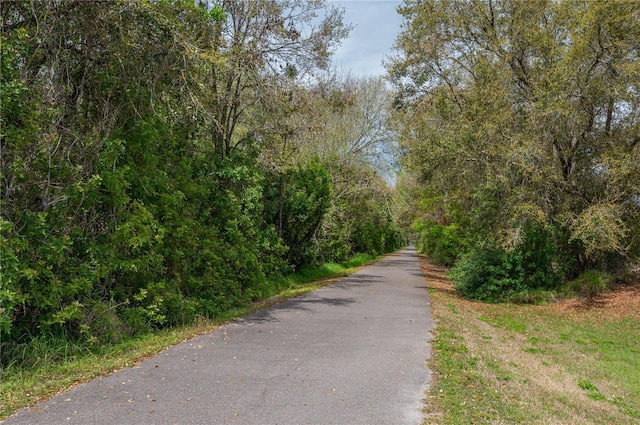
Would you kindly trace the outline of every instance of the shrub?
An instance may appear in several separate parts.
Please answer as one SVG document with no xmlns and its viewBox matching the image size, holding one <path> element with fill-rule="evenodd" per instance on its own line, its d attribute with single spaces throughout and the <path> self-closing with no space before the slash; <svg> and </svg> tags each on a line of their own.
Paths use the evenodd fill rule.
<svg viewBox="0 0 640 425">
<path fill-rule="evenodd" d="M 586 297 L 593 297 L 605 292 L 608 289 L 612 279 L 608 273 L 591 270 L 588 270 L 580 275 L 580 276 L 567 284 L 567 288 L 570 294 L 577 294 Z"/>
<path fill-rule="evenodd" d="M 539 302 L 543 292 L 557 288 L 570 263 L 556 246 L 554 228 L 535 224 L 524 227 L 522 240 L 519 245 L 509 250 L 491 244 L 477 245 L 459 259 L 451 271 L 452 279 L 458 283 L 457 289 L 465 296 L 486 301 L 520 300 L 522 302 Z"/>
<path fill-rule="evenodd" d="M 457 290 L 467 297 L 480 300 L 494 302 L 502 300 L 507 295 L 524 290 L 525 271 L 522 265 L 522 254 L 518 251 L 508 251 L 494 247 L 476 247 L 463 255 L 450 272 L 452 280 L 457 282 Z"/>
<path fill-rule="evenodd" d="M 524 226 L 523 233 L 523 241 L 516 249 L 522 252 L 523 266 L 526 271 L 527 288 L 534 289 L 552 289 L 557 287 L 565 274 L 570 268 L 571 261 L 556 241 L 562 237 L 559 235 L 562 231 L 552 226 L 547 226 L 535 223 Z"/>
<path fill-rule="evenodd" d="M 417 243 L 419 251 L 428 256 L 431 260 L 439 265 L 450 266 L 454 264 L 464 250 L 465 245 L 462 239 L 460 229 L 457 224 L 453 224 L 446 226 L 435 224 L 431 224 L 425 226 L 420 233 Z"/>
</svg>

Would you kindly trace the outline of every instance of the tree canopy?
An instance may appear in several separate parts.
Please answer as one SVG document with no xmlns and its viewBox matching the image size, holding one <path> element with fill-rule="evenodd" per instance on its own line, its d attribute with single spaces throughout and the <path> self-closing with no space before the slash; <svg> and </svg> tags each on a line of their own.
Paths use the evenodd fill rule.
<svg viewBox="0 0 640 425">
<path fill-rule="evenodd" d="M 423 219 L 446 226 L 455 223 L 475 244 L 490 242 L 510 251 L 524 244 L 531 229 L 537 228 L 556 243 L 555 252 L 568 265 L 566 277 L 592 267 L 619 271 L 636 266 L 639 252 L 640 168 L 640 60 L 640 4 L 631 1 L 519 0 L 407 0 L 398 8 L 404 19 L 404 28 L 396 43 L 399 54 L 388 64 L 389 76 L 397 90 L 395 111 L 400 142 L 406 151 L 406 165 L 421 183 Z M 558 269 L 559 257 L 549 266 Z"/>
</svg>

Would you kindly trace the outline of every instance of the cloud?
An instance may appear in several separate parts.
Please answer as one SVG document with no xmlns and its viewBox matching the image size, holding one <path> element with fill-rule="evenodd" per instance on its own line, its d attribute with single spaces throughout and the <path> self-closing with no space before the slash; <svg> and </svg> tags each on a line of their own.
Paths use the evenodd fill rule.
<svg viewBox="0 0 640 425">
<path fill-rule="evenodd" d="M 349 36 L 335 52 L 333 62 L 339 71 L 349 72 L 354 75 L 367 75 L 374 76 L 383 75 L 385 71 L 382 62 L 385 57 L 391 54 L 394 41 L 399 32 L 402 20 L 395 10 L 401 1 L 391 1 L 354 0 L 350 1 L 335 1 L 334 4 L 345 9 L 344 22 L 353 24 L 354 27 Z"/>
</svg>

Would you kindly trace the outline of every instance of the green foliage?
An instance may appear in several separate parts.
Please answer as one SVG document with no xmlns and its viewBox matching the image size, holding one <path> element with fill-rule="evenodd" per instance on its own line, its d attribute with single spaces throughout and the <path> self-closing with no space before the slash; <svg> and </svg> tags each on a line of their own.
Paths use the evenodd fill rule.
<svg viewBox="0 0 640 425">
<path fill-rule="evenodd" d="M 353 268 L 361 266 L 366 265 L 376 260 L 376 256 L 370 253 L 358 253 L 352 257 L 347 260 L 343 262 L 343 265 L 348 268 Z"/>
<path fill-rule="evenodd" d="M 348 181 L 348 174 L 325 160 L 313 160 L 296 150 L 289 161 L 300 166 L 276 167 L 268 161 L 275 132 L 285 138 L 299 122 L 283 123 L 271 95 L 283 92 L 317 96 L 291 74 L 283 81 L 274 62 L 309 69 L 323 64 L 333 42 L 346 34 L 340 11 L 321 2 L 297 0 L 290 5 L 301 13 L 281 17 L 283 9 L 261 1 L 250 7 L 239 1 L 213 5 L 185 0 L 149 2 L 47 2 L 34 8 L 28 2 L 3 2 L 0 68 L 0 326 L 2 357 L 0 365 L 35 363 L 24 351 L 94 350 L 141 334 L 196 321 L 202 317 L 218 317 L 290 285 L 282 276 L 326 258 L 343 261 L 357 251 L 381 253 L 397 248 L 401 242 L 385 203 L 365 201 L 368 193 L 353 204 L 340 198 L 333 181 Z M 291 115 L 312 122 L 315 112 L 291 97 L 286 101 Z M 323 25 L 304 33 L 296 29 L 324 6 L 328 7 Z M 369 177 L 376 174 L 369 165 L 362 167 Z M 327 101 L 317 94 L 318 104 Z"/>
<path fill-rule="evenodd" d="M 21 269 L 21 263 L 16 255 L 15 250 L 20 247 L 19 241 L 9 238 L 13 225 L 0 217 L 0 279 L 1 283 L 0 290 L 0 333 L 6 333 L 10 332 L 15 313 L 20 304 L 25 300 L 25 296 L 21 292 L 18 283 L 22 276 L 30 272 Z"/>
<path fill-rule="evenodd" d="M 579 276 L 566 284 L 566 291 L 570 294 L 576 294 L 580 296 L 589 297 L 596 296 L 605 292 L 609 289 L 612 279 L 608 273 L 593 270 L 589 270 L 584 272 Z"/>
<path fill-rule="evenodd" d="M 351 202 L 344 200 L 335 201 L 329 213 L 326 217 L 317 240 L 320 254 L 325 261 L 334 261 L 343 262 L 357 253 L 369 253 L 373 255 L 379 255 L 395 251 L 406 244 L 406 240 L 399 228 L 386 211 L 375 204 L 375 199 L 368 200 L 358 199 Z"/>
<path fill-rule="evenodd" d="M 220 23 L 226 20 L 226 15 L 223 9 L 220 5 L 215 4 L 208 12 L 208 17 L 211 19 L 216 23 Z"/>
<path fill-rule="evenodd" d="M 323 262 L 344 261 L 352 254 L 352 247 L 350 243 L 351 235 L 354 230 L 354 226 L 350 216 L 348 203 L 344 200 L 334 200 L 327 213 L 321 226 L 320 230 L 316 236 L 316 242 L 318 246 L 319 255 Z"/>
<path fill-rule="evenodd" d="M 522 230 L 522 242 L 516 249 L 522 252 L 522 263 L 526 273 L 527 287 L 531 289 L 555 289 L 567 274 L 573 265 L 573 260 L 563 251 L 562 232 L 551 226 L 546 226 L 535 223 L 527 223 Z"/>
<path fill-rule="evenodd" d="M 553 286 L 554 275 L 566 272 L 565 255 L 576 258 L 571 275 L 594 268 L 620 274 L 634 267 L 638 260 L 640 174 L 637 161 L 640 145 L 637 135 L 637 115 L 640 105 L 637 76 L 640 66 L 634 46 L 640 42 L 639 3 L 623 0 L 578 2 L 571 0 L 525 2 L 517 0 L 429 0 L 404 2 L 398 10 L 407 23 L 397 40 L 398 54 L 388 65 L 389 77 L 396 89 L 394 120 L 408 173 L 415 175 L 423 207 L 414 218 L 436 221 L 443 214 L 462 227 L 469 237 L 518 251 L 527 280 L 542 288 Z M 529 222 L 551 224 L 554 248 L 532 234 L 524 235 Z M 522 238 L 528 238 L 528 248 L 519 250 Z M 555 263 L 556 272 L 547 271 Z"/>
<path fill-rule="evenodd" d="M 288 287 L 294 287 L 312 282 L 321 282 L 328 279 L 347 276 L 362 266 L 369 264 L 381 257 L 365 253 L 359 253 L 340 263 L 325 263 L 317 265 L 308 265 L 301 268 L 297 271 L 291 274 L 286 276 L 284 280 L 289 282 Z"/>
<path fill-rule="evenodd" d="M 563 256 L 558 254 L 552 229 L 536 225 L 529 225 L 522 232 L 522 240 L 520 244 L 508 250 L 504 248 L 487 244 L 481 244 L 472 248 L 459 259 L 451 271 L 452 280 L 457 282 L 457 288 L 462 294 L 471 298 L 492 302 L 505 300 L 531 302 L 537 303 L 542 295 L 536 291 L 557 289 L 571 263 Z"/>
<path fill-rule="evenodd" d="M 42 333 L 40 334 L 35 334 L 21 340 L 15 341 L 11 345 L 7 344 L 3 344 L 2 356 L 0 358 L 4 366 L 19 370 L 27 370 L 58 362 L 62 362 L 84 354 L 90 353 L 90 349 L 85 345 L 52 334 Z"/>
<path fill-rule="evenodd" d="M 556 300 L 559 293 L 555 290 L 535 289 L 525 289 L 504 297 L 504 301 L 515 304 L 545 305 Z"/>
<path fill-rule="evenodd" d="M 355 252 L 367 252 L 375 254 L 382 254 L 394 251 L 404 245 L 404 240 L 399 229 L 393 222 L 390 217 L 379 217 L 377 221 L 362 222 L 355 230 L 352 236 L 353 245 Z"/>
<path fill-rule="evenodd" d="M 445 226 L 433 223 L 424 223 L 419 227 L 420 231 L 417 242 L 417 247 L 420 252 L 426 255 L 438 265 L 452 266 L 464 250 L 466 246 L 461 234 L 460 227 L 456 224 L 452 224 Z"/>
<path fill-rule="evenodd" d="M 345 181 L 339 182 L 335 189 L 339 196 L 335 198 L 316 238 L 320 254 L 324 261 L 344 261 L 351 256 L 357 253 L 370 253 L 374 255 L 379 255 L 394 251 L 406 244 L 406 239 L 398 226 L 393 219 L 390 207 L 390 190 L 379 176 L 373 175 L 372 170 L 353 165 L 343 164 L 338 165 L 330 161 L 329 165 L 335 175 L 342 177 Z"/>
<path fill-rule="evenodd" d="M 265 211 L 267 222 L 273 225 L 287 247 L 286 259 L 295 269 L 314 263 L 316 254 L 313 239 L 329 207 L 331 194 L 330 177 L 325 168 L 316 161 L 290 170 L 278 176 L 273 176 L 271 184 L 265 189 Z"/>
<path fill-rule="evenodd" d="M 520 252 L 509 252 L 499 248 L 491 247 L 472 248 L 468 253 L 462 256 L 450 273 L 453 281 L 457 282 L 457 290 L 467 297 L 487 301 L 497 301 L 508 295 L 525 289 L 524 283 L 525 272 L 522 266 L 522 257 Z"/>
</svg>

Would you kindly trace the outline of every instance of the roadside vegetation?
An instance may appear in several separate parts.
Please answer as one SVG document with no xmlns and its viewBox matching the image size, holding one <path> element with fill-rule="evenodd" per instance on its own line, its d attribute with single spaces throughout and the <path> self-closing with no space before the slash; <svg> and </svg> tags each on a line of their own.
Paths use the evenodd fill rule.
<svg viewBox="0 0 640 425">
<path fill-rule="evenodd" d="M 104 376 L 122 368 L 132 366 L 168 347 L 200 334 L 208 332 L 233 319 L 244 316 L 329 284 L 356 271 L 362 266 L 370 263 L 380 258 L 365 254 L 358 254 L 343 264 L 332 263 L 307 267 L 282 279 L 279 286 L 286 289 L 268 298 L 233 308 L 212 319 L 199 318 L 195 323 L 135 336 L 115 344 L 89 348 L 82 341 L 64 340 L 54 336 L 43 336 L 37 337 L 19 347 L 20 355 L 14 357 L 13 363 L 5 367 L 0 376 L 0 420 L 12 414 L 17 410 L 100 376 Z"/>
<path fill-rule="evenodd" d="M 424 255 L 420 260 L 427 280 L 436 327 L 433 344 L 433 356 L 429 364 L 435 374 L 425 400 L 425 424 L 577 424 L 637 424 L 640 420 L 640 314 L 640 283 L 632 287 L 621 288 L 614 293 L 589 299 L 573 299 L 541 306 L 506 303 L 497 304 L 472 301 L 462 298 L 448 277 L 444 267 L 435 266 Z"/>
<path fill-rule="evenodd" d="M 393 123 L 402 149 L 404 170 L 395 188 L 403 201 L 395 215 L 430 262 L 424 264 L 436 321 L 433 367 L 437 375 L 427 399 L 428 423 L 457 424 L 497 423 L 622 424 L 640 423 L 640 366 L 638 284 L 640 249 L 640 140 L 638 133 L 640 106 L 638 43 L 640 39 L 640 3 L 625 1 L 424 0 L 403 2 L 398 10 L 406 22 L 396 42 L 397 52 L 386 68 L 395 90 Z"/>
<path fill-rule="evenodd" d="M 271 1 L 153 0 L 96 2 L 70 1 L 0 1 L 0 373 L 4 413 L 79 381 L 119 367 L 226 320 L 312 280 L 325 278 L 412 241 L 435 264 L 450 267 L 451 284 L 432 288 L 437 328 L 435 366 L 441 375 L 432 402 L 444 423 L 525 422 L 629 423 L 637 419 L 638 315 L 616 315 L 608 310 L 555 311 L 559 299 L 577 297 L 598 301 L 616 287 L 634 288 L 640 263 L 640 19 L 640 1 L 406 0 L 397 9 L 405 20 L 384 79 L 340 77 L 328 69 L 330 55 L 351 30 L 335 3 L 322 0 Z M 393 189 L 384 175 L 399 171 Z"/>
<path fill-rule="evenodd" d="M 594 295 L 627 280 L 640 264 L 640 138 L 638 134 L 640 111 L 640 58 L 636 47 L 640 41 L 640 3 L 623 0 L 608 1 L 430 0 L 405 2 L 398 8 L 406 24 L 396 43 L 398 52 L 387 67 L 396 94 L 393 120 L 404 155 L 405 174 L 398 179 L 397 189 L 407 203 L 397 215 L 405 228 L 412 230 L 419 249 L 439 264 L 453 267 L 451 275 L 462 295 L 476 300 L 540 303 L 566 291 L 568 282 L 573 282 L 573 290 Z"/>
<path fill-rule="evenodd" d="M 188 0 L 87 2 L 76 0 L 39 2 L 3 1 L 0 5 L 0 96 L 0 371 L 3 384 L 26 369 L 107 353 L 156 333 L 173 336 L 174 328 L 224 320 L 231 312 L 294 287 L 290 274 L 316 279 L 320 264 L 343 264 L 360 252 L 374 257 L 394 250 L 407 242 L 392 216 L 393 191 L 382 176 L 384 162 L 379 159 L 391 141 L 386 124 L 388 90 L 380 78 L 353 79 L 336 75 L 328 69 L 330 53 L 349 32 L 340 9 L 325 1 L 198 1 Z"/>
</svg>

